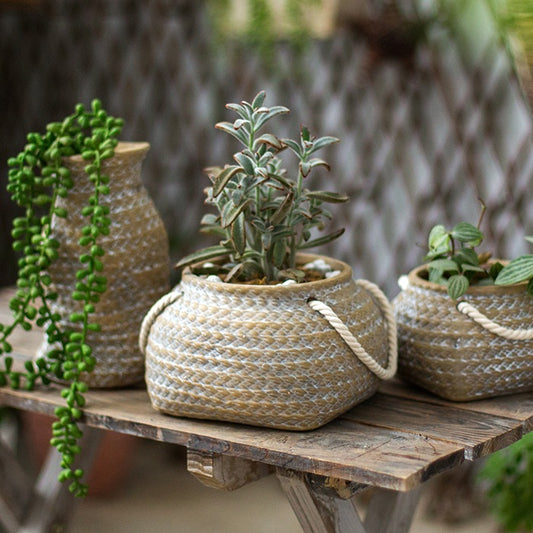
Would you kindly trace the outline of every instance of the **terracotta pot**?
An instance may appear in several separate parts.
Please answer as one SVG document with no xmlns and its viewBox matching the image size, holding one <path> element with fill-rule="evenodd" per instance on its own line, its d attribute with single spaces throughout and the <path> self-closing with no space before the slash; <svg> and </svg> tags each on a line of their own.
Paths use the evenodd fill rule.
<svg viewBox="0 0 533 533">
<path fill-rule="evenodd" d="M 153 407 L 171 415 L 221 420 L 293 430 L 313 429 L 324 424 L 376 392 L 379 380 L 356 356 L 327 320 L 308 305 L 311 298 L 329 305 L 375 361 L 384 367 L 387 363 L 387 330 L 383 314 L 369 292 L 352 279 L 352 269 L 345 263 L 323 257 L 339 273 L 332 278 L 292 285 L 253 285 L 216 282 L 185 272 L 181 282 L 163 305 L 156 305 L 143 324 L 141 343 L 146 342 L 147 386 Z M 303 263 L 317 256 L 304 256 Z M 149 333 L 144 342 L 143 334 L 147 329 Z"/>
<path fill-rule="evenodd" d="M 403 289 L 393 302 L 398 327 L 399 349 L 398 373 L 404 378 L 446 399 L 463 401 L 533 390 L 533 340 L 512 340 L 492 333 L 459 310 L 463 306 L 450 298 L 445 287 L 428 281 L 421 276 L 427 269 L 424 265 L 411 272 L 403 281 Z M 468 303 L 492 321 L 512 331 L 531 328 L 533 323 L 533 304 L 525 289 L 525 284 L 505 287 L 493 286 L 472 286 L 459 301 Z"/>
<path fill-rule="evenodd" d="M 149 147 L 149 143 L 119 143 L 112 158 L 104 161 L 103 172 L 110 177 L 110 193 L 102 197 L 102 204 L 109 206 L 111 223 L 109 236 L 99 236 L 99 243 L 105 251 L 102 261 L 104 265 L 103 273 L 107 278 L 107 288 L 90 319 L 102 325 L 101 332 L 89 334 L 89 343 L 93 348 L 93 354 L 97 361 L 94 371 L 83 379 L 92 387 L 113 387 L 130 385 L 142 380 L 144 375 L 144 359 L 138 348 L 137 337 L 142 318 L 153 302 L 169 289 L 169 264 L 167 235 L 161 219 L 141 182 L 141 166 Z M 70 298 L 76 282 L 75 276 L 81 265 L 79 257 L 83 249 L 78 243 L 87 220 L 80 212 L 93 192 L 93 186 L 84 171 L 87 162 L 78 155 L 65 160 L 75 184 L 60 206 L 68 210 L 68 218 L 55 218 L 52 225 L 53 236 L 61 243 L 59 259 L 51 266 L 49 271 L 59 296 L 58 301 L 51 304 L 53 311 L 59 311 L 64 318 L 81 309 L 81 304 Z M 39 351 L 40 356 L 49 350 L 49 345 L 45 342 Z M 76 329 L 77 325 L 64 321 L 66 326 Z"/>
</svg>

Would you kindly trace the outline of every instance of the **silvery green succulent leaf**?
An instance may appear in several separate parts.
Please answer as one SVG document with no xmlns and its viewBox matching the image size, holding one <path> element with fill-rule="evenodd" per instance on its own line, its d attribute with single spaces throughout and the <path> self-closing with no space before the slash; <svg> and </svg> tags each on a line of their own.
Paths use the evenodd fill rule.
<svg viewBox="0 0 533 533">
<path fill-rule="evenodd" d="M 182 268 L 191 264 L 198 263 L 229 254 L 228 253 L 228 249 L 223 246 L 217 245 L 200 250 L 193 253 L 183 258 L 176 264 L 176 268 Z"/>
<path fill-rule="evenodd" d="M 339 142 L 339 138 L 329 136 L 325 136 L 315 140 L 313 143 L 313 146 L 309 154 L 311 154 L 325 147 L 335 143 Z"/>
<path fill-rule="evenodd" d="M 306 242 L 300 245 L 299 249 L 305 249 L 325 244 L 330 242 L 336 239 L 341 236 L 345 232 L 344 228 L 339 230 L 338 230 L 327 235 L 320 237 L 314 239 Z"/>
<path fill-rule="evenodd" d="M 217 174 L 214 176 L 213 187 L 213 196 L 216 197 L 224 190 L 224 188 L 234 175 L 243 170 L 243 168 L 235 165 L 231 165 L 223 169 Z"/>
<path fill-rule="evenodd" d="M 333 192 L 323 191 L 308 191 L 306 194 L 308 198 L 310 198 L 329 203 L 342 203 L 347 202 L 349 198 L 345 195 Z"/>
<path fill-rule="evenodd" d="M 246 144 L 247 136 L 246 132 L 242 129 L 235 129 L 234 125 L 228 122 L 220 122 L 215 125 L 216 128 L 220 130 L 230 134 L 238 140 L 243 144 Z"/>
</svg>

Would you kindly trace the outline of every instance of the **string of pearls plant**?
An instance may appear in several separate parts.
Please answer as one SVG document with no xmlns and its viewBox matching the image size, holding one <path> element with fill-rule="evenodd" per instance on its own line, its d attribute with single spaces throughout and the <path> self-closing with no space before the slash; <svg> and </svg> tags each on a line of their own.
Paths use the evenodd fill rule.
<svg viewBox="0 0 533 533">
<path fill-rule="evenodd" d="M 19 253 L 17 291 L 10 303 L 13 319 L 10 325 L 0 325 L 0 356 L 3 360 L 3 366 L 0 370 L 0 385 L 31 390 L 39 381 L 46 386 L 55 380 L 65 384 L 61 394 L 66 404 L 56 409 L 51 443 L 62 455 L 59 481 L 70 481 L 69 489 L 75 495 L 83 498 L 87 493 L 87 485 L 82 481 L 83 471 L 73 467 L 75 457 L 80 453 L 79 439 L 83 436 L 79 425 L 85 400 L 84 395 L 88 387 L 81 379 L 82 374 L 91 373 L 96 363 L 87 337 L 90 331 L 98 332 L 101 326 L 90 318 L 107 286 L 102 259 L 106 251 L 99 245 L 100 237 L 110 233 L 109 207 L 102 204 L 102 198 L 109 193 L 109 177 L 102 172 L 102 163 L 113 156 L 123 124 L 122 120 L 109 116 L 99 100 L 94 100 L 88 110 L 81 103 L 76 106 L 74 113 L 62 121 L 49 124 L 44 134 L 30 133 L 24 148 L 17 156 L 9 159 L 9 175 L 7 188 L 12 198 L 23 210 L 23 214 L 13 221 L 13 248 Z M 65 208 L 58 206 L 58 199 L 67 197 L 74 184 L 69 169 L 65 167 L 64 158 L 78 153 L 87 163 L 85 170 L 93 191 L 81 212 L 87 223 L 81 230 L 80 244 L 83 250 L 72 299 L 82 303 L 81 311 L 64 316 L 52 311 L 50 303 L 58 298 L 48 268 L 58 259 L 61 243 L 53 237 L 52 222 L 54 217 L 66 218 L 69 214 Z M 31 330 L 34 324 L 45 330 L 49 345 L 54 347 L 44 356 L 34 361 L 26 361 L 24 370 L 15 369 L 9 337 L 16 328 Z M 68 321 L 77 325 L 76 330 L 65 325 Z"/>
</svg>

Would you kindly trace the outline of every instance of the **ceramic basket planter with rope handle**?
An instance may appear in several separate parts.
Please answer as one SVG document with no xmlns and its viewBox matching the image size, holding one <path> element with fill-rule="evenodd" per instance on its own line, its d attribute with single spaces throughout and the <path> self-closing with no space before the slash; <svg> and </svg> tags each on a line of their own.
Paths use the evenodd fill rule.
<svg viewBox="0 0 533 533">
<path fill-rule="evenodd" d="M 457 401 L 465 401 L 533 390 L 533 304 L 525 289 L 527 282 L 509 286 L 472 286 L 455 302 L 447 293 L 446 287 L 429 281 L 422 276 L 428 267 L 422 265 L 400 280 L 401 292 L 393 301 L 398 330 L 399 350 L 398 372 L 400 376 L 446 399 Z"/>
<path fill-rule="evenodd" d="M 216 283 L 186 271 L 178 287 L 155 304 L 144 320 L 140 337 L 140 345 L 146 356 L 146 380 L 149 394 L 154 408 L 172 415 L 228 421 L 289 430 L 308 430 L 321 426 L 375 393 L 380 380 L 392 377 L 396 369 L 396 330 L 392 309 L 386 298 L 376 286 L 364 280 L 353 280 L 351 268 L 343 262 L 324 258 L 338 274 L 330 278 L 291 285 L 250 285 L 235 283 Z M 304 256 L 304 262 L 317 256 Z"/>
</svg>

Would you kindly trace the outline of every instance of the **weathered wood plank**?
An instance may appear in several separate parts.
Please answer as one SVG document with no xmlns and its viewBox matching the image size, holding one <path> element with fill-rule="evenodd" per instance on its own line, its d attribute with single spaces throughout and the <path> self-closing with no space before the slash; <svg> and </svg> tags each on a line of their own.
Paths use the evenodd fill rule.
<svg viewBox="0 0 533 533">
<path fill-rule="evenodd" d="M 379 391 L 388 396 L 410 399 L 447 407 L 451 406 L 458 409 L 462 409 L 477 413 L 482 413 L 491 415 L 519 420 L 523 423 L 524 433 L 526 433 L 533 430 L 533 393 L 531 392 L 504 396 L 467 402 L 453 402 L 445 400 L 418 387 L 407 383 L 398 378 L 381 383 Z"/>
<path fill-rule="evenodd" d="M 371 398 L 342 416 L 345 419 L 378 427 L 383 427 L 395 431 L 411 432 L 426 437 L 450 442 L 464 448 L 466 460 L 473 460 L 505 447 L 519 439 L 523 434 L 523 421 L 459 408 L 453 405 L 446 406 L 403 398 L 393 398 L 382 393 L 378 393 Z"/>
<path fill-rule="evenodd" d="M 87 395 L 87 405 L 84 411 L 84 422 L 91 426 L 182 445 L 191 449 L 216 453 L 341 479 L 399 490 L 410 490 L 432 475 L 455 466 L 463 461 L 463 447 L 410 433 L 395 432 L 339 419 L 317 430 L 306 432 L 292 432 L 172 417 L 158 413 L 151 408 L 146 391 L 127 389 L 112 391 L 90 391 Z M 0 388 L 0 404 L 50 414 L 62 401 L 58 392 L 50 389 L 39 389 L 33 392 L 4 390 Z"/>
</svg>

